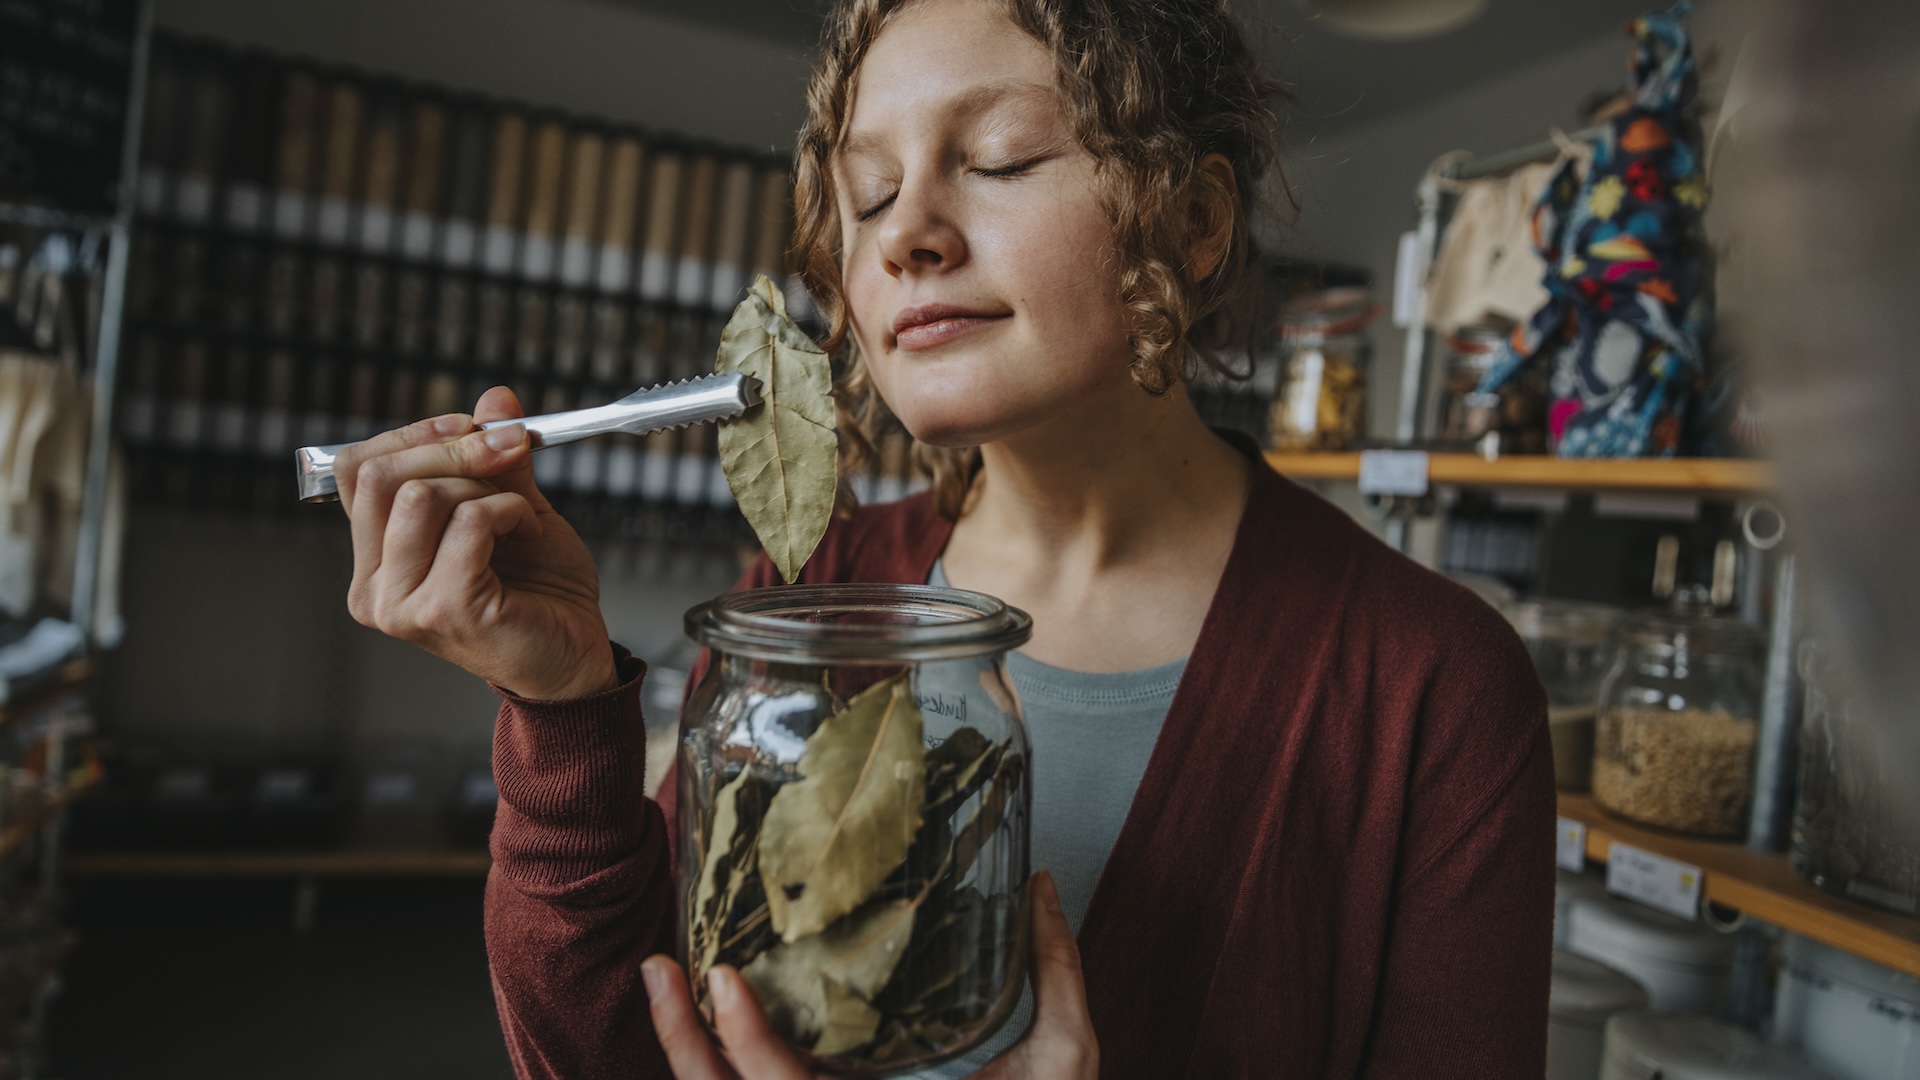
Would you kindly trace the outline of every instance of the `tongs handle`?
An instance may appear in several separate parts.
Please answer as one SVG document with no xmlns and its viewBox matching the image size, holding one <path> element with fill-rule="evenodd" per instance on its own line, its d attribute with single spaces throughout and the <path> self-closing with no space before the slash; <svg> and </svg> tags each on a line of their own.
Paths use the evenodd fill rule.
<svg viewBox="0 0 1920 1080">
<path fill-rule="evenodd" d="M 654 431 L 737 416 L 761 400 L 760 382 L 739 372 L 691 379 L 641 390 L 610 404 L 525 418 L 494 421 L 479 425 L 485 429 L 525 423 L 534 451 L 611 433 L 645 434 Z M 350 443 L 303 447 L 294 452 L 299 498 L 305 502 L 325 502 L 339 499 L 333 461 Z"/>
</svg>

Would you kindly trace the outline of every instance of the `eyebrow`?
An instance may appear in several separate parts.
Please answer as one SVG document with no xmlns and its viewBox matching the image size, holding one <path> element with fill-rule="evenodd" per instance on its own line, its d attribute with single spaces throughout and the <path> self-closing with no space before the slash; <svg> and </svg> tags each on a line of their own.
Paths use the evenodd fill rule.
<svg viewBox="0 0 1920 1080">
<path fill-rule="evenodd" d="M 1020 80 L 1001 80 L 983 84 L 956 96 L 944 103 L 941 112 L 947 119 L 970 119 L 988 111 L 1006 101 L 1023 98 L 1052 101 L 1055 89 L 1043 84 Z M 849 133 L 838 148 L 835 156 L 858 155 L 882 150 L 885 139 L 870 133 Z"/>
</svg>

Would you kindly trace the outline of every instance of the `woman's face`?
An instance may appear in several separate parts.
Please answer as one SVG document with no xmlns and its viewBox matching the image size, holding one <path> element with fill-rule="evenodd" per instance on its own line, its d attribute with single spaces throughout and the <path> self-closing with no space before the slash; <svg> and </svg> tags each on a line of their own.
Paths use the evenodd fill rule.
<svg viewBox="0 0 1920 1080">
<path fill-rule="evenodd" d="M 983 0 L 924 0 L 900 14 L 876 39 L 859 70 L 848 137 L 834 165 L 852 332 L 881 395 L 916 438 L 938 446 L 978 445 L 1007 438 L 1132 387 L 1127 370 L 1130 355 L 1109 222 L 1097 199 L 1094 161 L 1074 138 L 1051 60 L 1044 47 Z"/>
</svg>

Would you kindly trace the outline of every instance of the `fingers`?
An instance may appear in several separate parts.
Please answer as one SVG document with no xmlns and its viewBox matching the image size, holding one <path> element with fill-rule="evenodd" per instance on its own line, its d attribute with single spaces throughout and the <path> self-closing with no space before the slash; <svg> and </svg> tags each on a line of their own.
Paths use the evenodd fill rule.
<svg viewBox="0 0 1920 1080">
<path fill-rule="evenodd" d="M 674 1076 L 680 1080 L 734 1080 L 736 1074 L 724 1062 L 708 1037 L 680 967 L 666 956 L 652 956 L 643 963 L 642 973 L 650 1000 L 650 1010 L 656 1034 L 665 1051 Z"/>
<path fill-rule="evenodd" d="M 475 418 L 464 414 L 447 414 L 384 432 L 364 441 L 346 446 L 335 458 L 334 473 L 342 506 L 351 514 L 360 465 L 377 457 L 433 442 L 445 441 L 470 432 L 475 424 Z"/>
<path fill-rule="evenodd" d="M 475 431 L 456 439 L 424 442 L 366 459 L 357 467 L 350 512 L 355 560 L 355 593 L 361 591 L 380 567 L 389 524 L 398 492 L 410 481 L 446 478 L 486 479 L 525 461 L 529 449 L 524 428 L 518 425 L 486 432 Z"/>
<path fill-rule="evenodd" d="M 486 582 L 498 586 L 490 566 L 498 539 L 517 534 L 532 539 L 543 530 L 537 514 L 525 498 L 513 492 L 501 492 L 461 502 L 454 507 L 428 569 L 419 583 L 436 602 L 452 606 L 452 610 L 420 609 L 412 614 L 417 626 L 433 634 L 470 622 L 476 613 L 494 615 L 490 600 L 498 601 L 498 590 L 492 598 L 482 593 Z"/>
<path fill-rule="evenodd" d="M 469 534 L 479 525 L 486 530 L 485 551 L 490 557 L 494 536 L 519 531 L 531 537 L 539 535 L 540 525 L 523 499 L 514 495 L 502 495 L 495 486 L 485 481 L 460 478 L 435 478 L 410 480 L 397 493 L 381 552 L 376 596 L 370 598 L 378 613 L 393 601 L 406 599 L 428 576 L 445 555 L 448 544 L 460 543 L 465 549 L 475 546 Z M 507 529 L 495 534 L 491 526 L 504 519 Z M 510 506 L 500 507 L 498 500 L 505 500 Z M 387 630 L 382 621 L 375 624 Z"/>
<path fill-rule="evenodd" d="M 709 987 L 715 1010 L 715 1025 L 728 1056 L 741 1074 L 754 1080 L 811 1080 L 811 1073 L 799 1063 L 792 1052 L 772 1030 L 747 984 L 733 968 L 721 965 L 709 972 Z"/>
<path fill-rule="evenodd" d="M 1040 871 L 1031 883 L 1032 973 L 1035 1003 L 1034 1034 L 1043 1033 L 1073 1045 L 1085 1055 L 1097 1055 L 1087 1004 L 1080 955 L 1049 871 Z"/>
<path fill-rule="evenodd" d="M 499 420 L 521 418 L 525 415 L 522 405 L 512 390 L 504 386 L 495 386 L 484 392 L 478 400 L 474 412 L 475 422 L 483 424 Z"/>
</svg>

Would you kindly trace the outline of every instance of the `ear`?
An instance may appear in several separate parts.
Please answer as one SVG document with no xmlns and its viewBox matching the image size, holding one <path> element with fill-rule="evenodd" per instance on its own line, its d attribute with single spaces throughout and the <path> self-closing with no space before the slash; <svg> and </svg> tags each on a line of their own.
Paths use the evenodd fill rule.
<svg viewBox="0 0 1920 1080">
<path fill-rule="evenodd" d="M 1189 188 L 1188 216 L 1190 232 L 1187 268 L 1191 281 L 1203 281 L 1214 273 L 1228 254 L 1239 209 L 1237 179 L 1230 161 L 1220 153 L 1209 153 L 1201 159 Z"/>
</svg>

